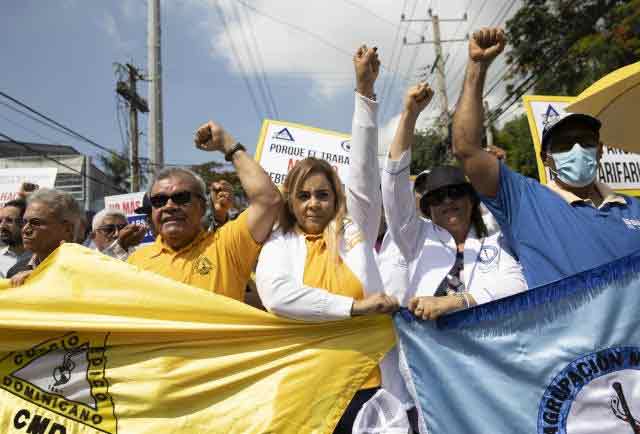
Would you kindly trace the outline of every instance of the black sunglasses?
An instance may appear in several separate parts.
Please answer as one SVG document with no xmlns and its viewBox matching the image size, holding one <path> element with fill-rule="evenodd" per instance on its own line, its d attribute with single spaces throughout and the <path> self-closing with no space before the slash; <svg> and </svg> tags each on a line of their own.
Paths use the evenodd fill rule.
<svg viewBox="0 0 640 434">
<path fill-rule="evenodd" d="M 183 192 L 178 192 L 171 195 L 161 194 L 154 195 L 150 197 L 151 206 L 156 209 L 164 207 L 168 203 L 169 199 L 177 205 L 184 205 L 192 201 L 192 195 L 202 199 L 200 195 L 194 194 L 188 191 L 181 191 Z"/>
<path fill-rule="evenodd" d="M 425 201 L 428 206 L 438 206 L 442 204 L 447 197 L 453 200 L 457 200 L 462 198 L 469 194 L 470 192 L 468 187 L 464 185 L 450 185 L 438 189 L 428 193 L 424 197 Z"/>
<path fill-rule="evenodd" d="M 97 230 L 100 231 L 106 235 L 110 235 L 116 232 L 117 231 L 121 231 L 125 226 L 126 228 L 127 224 L 109 224 L 98 227 Z"/>
</svg>

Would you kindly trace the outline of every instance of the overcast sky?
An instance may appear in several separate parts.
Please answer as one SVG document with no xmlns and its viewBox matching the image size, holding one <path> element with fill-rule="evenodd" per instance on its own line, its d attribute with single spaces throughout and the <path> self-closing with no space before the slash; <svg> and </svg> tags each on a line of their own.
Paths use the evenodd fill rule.
<svg viewBox="0 0 640 434">
<path fill-rule="evenodd" d="M 213 155 L 195 149 L 191 140 L 196 127 L 210 118 L 220 122 L 253 152 L 263 118 L 275 118 L 348 133 L 350 128 L 354 85 L 351 55 L 362 42 L 379 47 L 383 68 L 376 87 L 381 106 L 381 123 L 387 137 L 391 134 L 404 90 L 417 79 L 422 67 L 428 72 L 435 58 L 433 44 L 403 46 L 402 39 L 412 42 L 434 36 L 431 25 L 424 23 L 400 23 L 400 17 L 427 18 L 429 7 L 442 18 L 460 18 L 467 12 L 467 22 L 442 22 L 442 39 L 457 39 L 482 26 L 501 24 L 516 11 L 519 3 L 506 0 L 322 0 L 175 0 L 162 2 L 162 43 L 165 158 L 167 163 L 199 163 L 211 160 Z M 0 89 L 112 150 L 123 148 L 117 117 L 114 62 L 130 62 L 146 71 L 147 3 L 142 0 L 3 0 L 0 9 L 0 49 L 3 61 L 0 70 Z M 0 104 L 0 132 L 19 140 L 68 144 L 91 156 L 101 152 L 84 142 L 67 137 Z M 444 44 L 449 105 L 454 105 L 459 93 L 467 51 L 466 42 Z M 421 125 L 428 126 L 441 109 L 441 98 L 436 98 L 422 116 Z M 504 62 L 496 62 L 488 79 L 489 87 L 504 73 Z M 494 104 L 502 100 L 503 85 L 498 85 L 488 98 Z M 140 124 L 143 135 L 147 131 L 147 116 L 142 114 Z M 147 156 L 146 136 L 141 137 L 141 156 Z M 147 95 L 147 83 L 141 83 L 140 94 Z M 432 75 L 427 79 L 435 85 Z"/>
</svg>

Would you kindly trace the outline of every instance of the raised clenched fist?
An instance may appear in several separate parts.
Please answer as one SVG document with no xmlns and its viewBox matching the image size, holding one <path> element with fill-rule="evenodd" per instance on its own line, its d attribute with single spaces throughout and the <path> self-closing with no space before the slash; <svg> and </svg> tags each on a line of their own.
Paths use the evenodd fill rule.
<svg viewBox="0 0 640 434">
<path fill-rule="evenodd" d="M 224 152 L 235 145 L 236 141 L 230 134 L 226 132 L 222 126 L 213 121 L 210 121 L 198 128 L 195 134 L 194 141 L 197 148 L 206 151 L 219 151 Z"/>
<path fill-rule="evenodd" d="M 410 88 L 406 93 L 404 105 L 405 111 L 415 116 L 419 115 L 429 103 L 433 97 L 434 93 L 430 86 L 426 82 L 422 82 L 417 85 Z"/>
<path fill-rule="evenodd" d="M 376 47 L 370 48 L 363 44 L 363 45 L 359 47 L 353 57 L 353 61 L 356 75 L 356 88 L 358 92 L 367 97 L 372 97 L 374 84 L 378 76 L 380 68 L 380 62 Z"/>
<path fill-rule="evenodd" d="M 472 61 L 488 64 L 492 62 L 504 49 L 506 42 L 506 37 L 504 31 L 500 28 L 483 28 L 475 32 L 474 32 L 469 42 L 469 56 Z"/>
</svg>

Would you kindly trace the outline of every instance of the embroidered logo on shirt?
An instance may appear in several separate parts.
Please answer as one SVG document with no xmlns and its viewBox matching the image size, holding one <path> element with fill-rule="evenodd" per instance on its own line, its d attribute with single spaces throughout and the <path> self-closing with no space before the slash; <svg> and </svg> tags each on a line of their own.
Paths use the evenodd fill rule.
<svg viewBox="0 0 640 434">
<path fill-rule="evenodd" d="M 478 255 L 478 260 L 484 265 L 488 265 L 492 263 L 496 258 L 498 254 L 498 249 L 493 246 L 483 246 Z"/>
<path fill-rule="evenodd" d="M 634 219 L 622 218 L 622 219 L 627 227 L 630 229 L 636 230 L 640 230 L 640 220 Z"/>
<path fill-rule="evenodd" d="M 194 271 L 201 275 L 205 275 L 209 274 L 209 273 L 213 267 L 213 265 L 210 260 L 206 257 L 204 256 L 199 256 L 194 263 Z"/>
</svg>

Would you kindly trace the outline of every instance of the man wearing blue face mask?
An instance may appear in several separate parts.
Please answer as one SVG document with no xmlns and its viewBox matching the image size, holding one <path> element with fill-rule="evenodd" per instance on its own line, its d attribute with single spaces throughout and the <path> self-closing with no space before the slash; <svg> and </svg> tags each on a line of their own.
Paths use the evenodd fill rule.
<svg viewBox="0 0 640 434">
<path fill-rule="evenodd" d="M 455 155 L 461 160 L 465 173 L 497 220 L 523 267 L 525 278 L 531 289 L 607 263 L 640 250 L 640 203 L 637 199 L 617 194 L 605 185 L 595 181 L 603 146 L 599 141 L 600 122 L 591 116 L 571 113 L 546 128 L 543 134 L 541 157 L 554 179 L 546 186 L 512 171 L 480 146 L 483 126 L 483 88 L 489 64 L 503 51 L 506 42 L 503 30 L 495 28 L 487 28 L 474 33 L 469 43 L 469 60 L 464 84 L 453 122 L 453 146 Z"/>
</svg>

